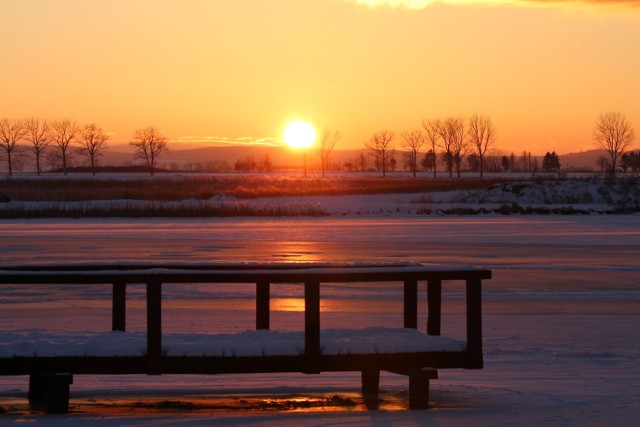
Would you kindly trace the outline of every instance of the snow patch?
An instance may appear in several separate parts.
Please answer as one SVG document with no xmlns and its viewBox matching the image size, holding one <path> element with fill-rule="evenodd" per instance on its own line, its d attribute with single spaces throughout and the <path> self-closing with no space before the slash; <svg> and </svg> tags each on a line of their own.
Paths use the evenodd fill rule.
<svg viewBox="0 0 640 427">
<path fill-rule="evenodd" d="M 108 332 L 102 333 L 84 332 L 24 331 L 0 332 L 0 358 L 20 357 L 119 356 L 143 356 L 146 351 L 146 334 L 142 332 Z M 209 356 L 232 357 L 281 356 L 295 356 L 304 354 L 304 333 L 267 330 L 249 330 L 239 333 L 215 334 L 196 334 L 172 333 L 163 335 L 163 348 L 167 356 Z M 329 329 L 321 331 L 321 343 L 322 353 L 328 355 L 429 352 L 452 351 L 464 351 L 466 346 L 465 342 L 446 337 L 425 335 L 414 329 L 398 328 L 371 327 L 362 329 Z"/>
</svg>

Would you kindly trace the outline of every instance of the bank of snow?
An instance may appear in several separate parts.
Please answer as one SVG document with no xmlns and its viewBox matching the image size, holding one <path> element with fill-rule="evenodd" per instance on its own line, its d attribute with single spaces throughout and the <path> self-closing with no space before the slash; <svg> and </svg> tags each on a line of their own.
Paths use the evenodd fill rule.
<svg viewBox="0 0 640 427">
<path fill-rule="evenodd" d="M 517 182 L 494 185 L 485 190 L 462 190 L 403 194 L 273 197 L 242 200 L 221 194 L 205 200 L 190 199 L 178 201 L 122 200 L 99 200 L 79 202 L 24 202 L 14 201 L 0 204 L 0 218 L 47 217 L 233 217 L 252 216 L 269 217 L 292 216 L 392 216 L 425 215 L 512 214 L 579 214 L 602 213 L 634 213 L 640 211 L 640 178 L 612 180 L 597 179 Z"/>
<path fill-rule="evenodd" d="M 536 214 L 609 213 L 628 213 L 640 211 L 640 179 L 630 179 L 611 181 L 593 179 L 583 180 L 537 181 L 497 184 L 485 190 L 461 190 L 408 194 L 388 194 L 341 196 L 292 197 L 256 199 L 255 203 L 273 204 L 294 203 L 310 203 L 331 215 L 344 216 L 367 216 L 484 214 L 520 214 L 531 213 Z"/>
</svg>

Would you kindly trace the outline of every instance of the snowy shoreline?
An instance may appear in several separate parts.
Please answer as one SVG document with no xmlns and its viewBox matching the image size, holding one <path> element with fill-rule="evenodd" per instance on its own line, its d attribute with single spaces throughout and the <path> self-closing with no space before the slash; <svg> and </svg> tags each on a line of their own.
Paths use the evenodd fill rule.
<svg viewBox="0 0 640 427">
<path fill-rule="evenodd" d="M 204 200 L 190 199 L 178 201 L 127 200 L 97 200 L 77 202 L 39 202 L 13 201 L 0 204 L 0 215 L 10 218 L 39 217 L 229 217 L 337 216 L 360 217 L 475 215 L 532 215 L 636 214 L 640 212 L 640 181 L 631 179 L 612 182 L 593 180 L 574 180 L 508 183 L 494 185 L 485 190 L 463 190 L 423 193 L 356 195 L 267 197 L 252 199 L 238 199 L 222 194 Z"/>
</svg>

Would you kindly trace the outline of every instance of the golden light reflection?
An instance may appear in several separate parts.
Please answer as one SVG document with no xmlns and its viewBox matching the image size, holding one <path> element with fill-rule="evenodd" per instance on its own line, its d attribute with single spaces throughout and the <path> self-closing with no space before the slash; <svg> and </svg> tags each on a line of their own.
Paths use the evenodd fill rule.
<svg viewBox="0 0 640 427">
<path fill-rule="evenodd" d="M 305 312 L 305 303 L 304 298 L 272 298 L 271 301 L 271 311 L 292 312 Z M 331 303 L 327 302 L 321 300 L 320 305 L 320 311 L 323 312 L 334 311 L 335 309 Z"/>
<path fill-rule="evenodd" d="M 279 260 L 294 264 L 299 263 L 313 263 L 326 262 L 326 259 L 320 251 L 316 248 L 317 244 L 313 242 L 292 242 L 286 241 L 284 242 L 273 242 L 275 248 L 272 257 Z"/>
<path fill-rule="evenodd" d="M 350 299 L 321 299 L 320 304 L 321 313 L 396 313 L 400 307 L 397 307 L 384 299 L 368 299 L 355 302 Z M 305 312 L 305 303 L 303 297 L 285 297 L 277 298 L 270 299 L 270 307 L 271 311 L 291 312 Z"/>
</svg>

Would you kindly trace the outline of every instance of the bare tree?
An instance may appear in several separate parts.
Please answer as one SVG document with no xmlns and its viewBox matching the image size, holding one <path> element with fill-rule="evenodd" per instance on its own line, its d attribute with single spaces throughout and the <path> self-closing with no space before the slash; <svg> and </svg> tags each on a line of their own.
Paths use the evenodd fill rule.
<svg viewBox="0 0 640 427">
<path fill-rule="evenodd" d="M 536 170 L 536 162 L 532 152 L 524 150 L 520 158 L 520 162 L 522 166 L 522 171 L 529 172 L 535 172 Z"/>
<path fill-rule="evenodd" d="M 95 175 L 96 159 L 102 154 L 101 151 L 105 148 L 105 145 L 109 138 L 105 133 L 102 128 L 98 127 L 94 122 L 85 126 L 82 132 L 81 139 L 82 137 L 81 146 L 81 153 L 89 158 L 91 165 L 92 175 Z"/>
<path fill-rule="evenodd" d="M 387 130 L 382 130 L 372 136 L 370 140 L 365 143 L 366 147 L 373 151 L 377 162 L 382 168 L 383 177 L 386 177 L 386 172 L 394 153 L 394 149 L 392 145 L 392 142 L 395 135 L 394 132 Z"/>
<path fill-rule="evenodd" d="M 438 141 L 441 137 L 442 133 L 441 130 L 442 122 L 438 119 L 433 119 L 431 120 L 427 120 L 422 122 L 423 129 L 425 130 L 426 136 L 431 146 L 431 151 L 435 157 L 436 156 Z M 435 159 L 434 158 L 433 167 L 433 177 L 436 178 L 437 174 L 437 168 Z"/>
<path fill-rule="evenodd" d="M 468 138 L 478 157 L 479 163 L 480 177 L 483 177 L 485 155 L 490 147 L 494 144 L 496 137 L 496 132 L 492 122 L 489 117 L 475 114 L 471 117 L 469 121 Z"/>
<path fill-rule="evenodd" d="M 454 176 L 453 175 L 453 163 L 452 140 L 453 140 L 450 136 L 452 125 L 453 118 L 448 118 L 443 120 L 438 128 L 439 135 L 442 142 L 441 146 L 443 150 L 443 162 L 445 162 L 450 177 Z"/>
<path fill-rule="evenodd" d="M 8 174 L 10 177 L 13 173 L 12 160 L 12 155 L 14 152 L 17 143 L 25 138 L 26 134 L 26 129 L 23 120 L 3 118 L 0 121 L 0 144 L 5 151 L 8 167 Z"/>
<path fill-rule="evenodd" d="M 610 169 L 609 164 L 609 160 L 606 156 L 602 155 L 596 159 L 596 163 L 600 168 L 600 172 Z"/>
<path fill-rule="evenodd" d="M 26 138 L 31 144 L 30 150 L 32 151 L 35 156 L 36 162 L 36 169 L 37 175 L 41 175 L 41 168 L 40 161 L 44 152 L 50 144 L 51 140 L 50 139 L 49 132 L 50 126 L 46 119 L 41 120 L 36 118 L 32 118 L 25 121 L 26 133 Z"/>
<path fill-rule="evenodd" d="M 152 176 L 154 175 L 154 170 L 157 157 L 164 152 L 168 150 L 167 141 L 166 137 L 160 134 L 157 128 L 153 127 L 146 127 L 146 128 L 135 130 L 134 140 L 129 143 L 135 148 L 135 157 L 141 159 L 145 160 Z"/>
<path fill-rule="evenodd" d="M 402 133 L 402 137 L 404 141 L 404 146 L 409 150 L 408 155 L 409 165 L 415 179 L 418 165 L 418 155 L 421 148 L 426 142 L 425 137 L 420 130 L 415 130 L 411 131 Z"/>
<path fill-rule="evenodd" d="M 635 138 L 635 133 L 629 120 L 621 112 L 608 112 L 600 114 L 593 132 L 593 138 L 599 147 L 607 151 L 609 158 L 610 173 L 611 177 L 615 178 L 616 168 L 620 157 L 624 152 L 626 148 L 632 144 Z"/>
<path fill-rule="evenodd" d="M 81 129 L 76 122 L 68 119 L 57 121 L 53 121 L 50 128 L 50 138 L 54 144 L 58 147 L 64 175 L 67 175 L 67 162 L 69 153 L 68 150 L 70 145 L 77 137 L 81 130 Z"/>
<path fill-rule="evenodd" d="M 449 117 L 444 120 L 439 130 L 440 136 L 442 140 L 446 163 L 450 177 L 453 177 L 453 165 L 456 164 L 457 174 L 460 178 L 460 168 L 467 145 L 465 135 L 466 135 L 465 122 L 464 117 Z"/>
<path fill-rule="evenodd" d="M 357 158 L 355 163 L 357 166 L 359 171 L 362 172 L 366 172 L 368 169 L 368 161 L 367 156 L 365 156 L 364 152 L 360 152 L 359 156 Z"/>
<path fill-rule="evenodd" d="M 322 177 L 325 177 L 325 172 L 328 168 L 330 155 L 340 137 L 339 131 L 332 131 L 326 128 L 324 128 L 321 133 L 320 137 L 316 145 L 321 164 L 321 171 Z"/>
</svg>

